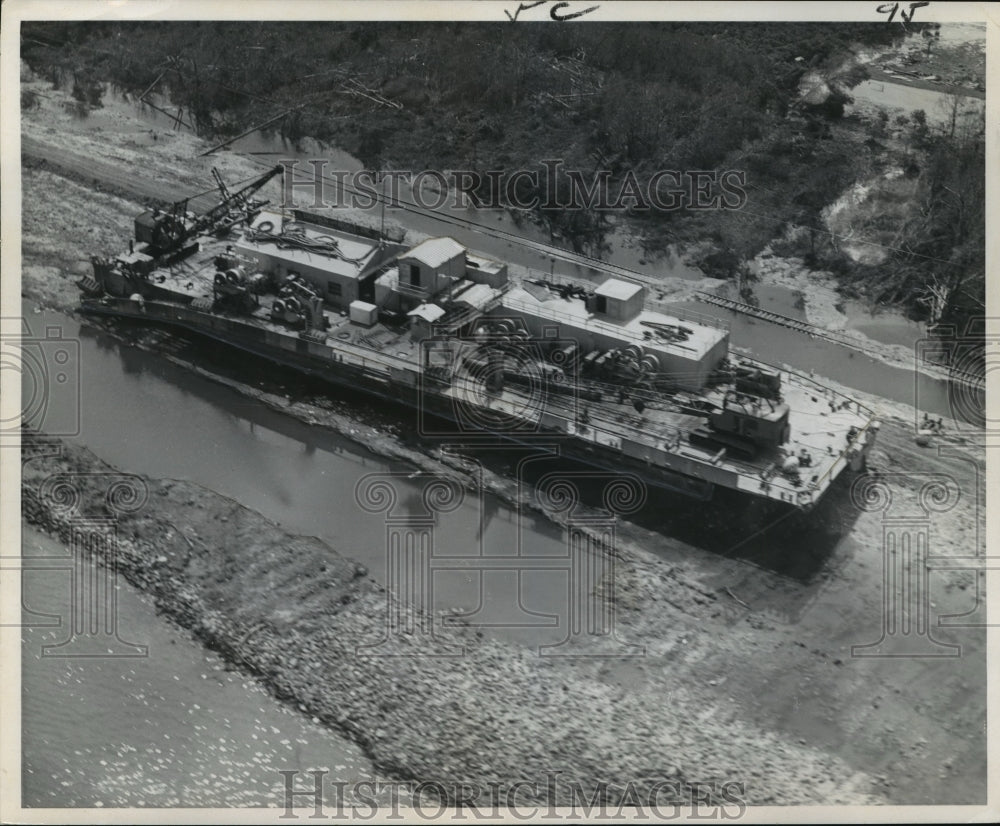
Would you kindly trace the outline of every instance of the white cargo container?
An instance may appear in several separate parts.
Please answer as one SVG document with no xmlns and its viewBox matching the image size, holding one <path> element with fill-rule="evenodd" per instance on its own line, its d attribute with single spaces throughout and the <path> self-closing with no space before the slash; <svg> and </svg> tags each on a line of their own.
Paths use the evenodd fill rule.
<svg viewBox="0 0 1000 826">
<path fill-rule="evenodd" d="M 369 327 L 375 324 L 378 319 L 378 309 L 376 305 L 358 300 L 349 303 L 349 315 L 351 322 L 364 326 Z"/>
</svg>

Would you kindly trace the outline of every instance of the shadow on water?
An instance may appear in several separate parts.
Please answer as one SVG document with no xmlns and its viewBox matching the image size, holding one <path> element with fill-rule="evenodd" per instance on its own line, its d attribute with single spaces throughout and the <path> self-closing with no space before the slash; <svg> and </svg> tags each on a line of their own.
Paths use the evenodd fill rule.
<svg viewBox="0 0 1000 826">
<path fill-rule="evenodd" d="M 746 562 L 801 583 L 809 583 L 827 567 L 842 541 L 850 532 L 860 512 L 850 499 L 850 488 L 855 475 L 847 471 L 834 483 L 820 502 L 811 511 L 803 512 L 780 503 L 750 497 L 729 489 L 716 488 L 709 500 L 704 502 L 658 487 L 648 486 L 645 505 L 625 518 L 637 526 L 715 555 Z M 526 465 L 524 479 L 533 485 L 556 467 L 570 466 L 588 471 L 594 469 L 577 462 L 555 459 Z M 603 488 L 607 481 L 577 479 L 582 505 L 596 509 L 603 509 Z M 514 466 L 495 456 L 477 455 L 478 459 L 497 472 L 511 474 Z"/>
<path fill-rule="evenodd" d="M 126 324 L 108 323 L 106 329 L 84 325 L 80 327 L 80 338 L 93 340 L 99 349 L 116 354 L 120 359 L 124 372 L 130 375 L 152 375 L 187 394 L 210 395 L 212 404 L 235 416 L 299 442 L 309 454 L 318 449 L 331 453 L 371 453 L 367 448 L 328 429 L 315 427 L 238 394 L 212 391 L 216 386 L 214 382 L 133 345 L 138 343 L 151 344 L 151 337 L 156 336 L 156 351 L 166 352 L 197 364 L 217 376 L 251 385 L 263 391 L 288 398 L 289 402 L 323 400 L 351 405 L 355 417 L 369 424 L 390 423 L 379 407 L 363 404 L 365 399 L 345 389 L 314 378 L 305 377 L 260 358 L 251 358 L 234 348 L 206 345 L 206 341 L 174 332 L 141 330 Z M 399 463 L 387 458 L 383 462 L 391 466 Z M 252 373 L 248 376 L 248 364 L 252 364 Z"/>
</svg>

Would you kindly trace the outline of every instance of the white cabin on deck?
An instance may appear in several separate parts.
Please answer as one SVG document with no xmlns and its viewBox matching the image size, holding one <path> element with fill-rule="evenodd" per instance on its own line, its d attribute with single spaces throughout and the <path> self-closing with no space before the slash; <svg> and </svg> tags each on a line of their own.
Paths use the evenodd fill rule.
<svg viewBox="0 0 1000 826">
<path fill-rule="evenodd" d="M 418 306 L 407 314 L 410 320 L 410 329 L 413 340 L 419 341 L 431 336 L 433 332 L 433 325 L 445 314 L 445 310 L 436 304 L 425 304 Z"/>
<path fill-rule="evenodd" d="M 428 239 L 398 257 L 397 264 L 400 284 L 422 291 L 426 296 L 433 296 L 465 277 L 466 268 L 466 248 L 452 238 L 441 237 Z"/>
<path fill-rule="evenodd" d="M 645 287 L 637 283 L 611 278 L 600 285 L 595 291 L 596 301 L 595 312 L 608 318 L 620 321 L 626 321 L 636 316 L 642 311 L 646 293 Z"/>
<path fill-rule="evenodd" d="M 293 222 L 276 212 L 261 212 L 234 247 L 239 255 L 254 262 L 256 269 L 269 275 L 278 283 L 292 273 L 300 275 L 328 305 L 345 310 L 355 301 L 373 302 L 375 297 L 374 281 L 380 264 L 399 250 L 398 245 L 380 243 L 378 239 L 348 232 L 338 228 L 310 221 L 303 215 Z"/>
<path fill-rule="evenodd" d="M 406 313 L 419 305 L 435 302 L 449 308 L 455 301 L 474 309 L 480 309 L 488 305 L 507 285 L 508 277 L 506 264 L 470 252 L 460 243 L 450 237 L 429 238 L 411 249 L 401 252 L 391 266 L 381 268 L 374 284 L 374 302 L 383 310 L 398 313 Z"/>
<path fill-rule="evenodd" d="M 698 391 L 704 387 L 710 375 L 727 355 L 729 347 L 729 331 L 725 328 L 691 321 L 644 309 L 645 287 L 619 279 L 610 279 L 598 287 L 591 299 L 567 298 L 535 289 L 530 291 L 522 286 L 513 286 L 501 300 L 500 306 L 489 314 L 496 316 L 513 316 L 523 320 L 532 336 L 539 338 L 550 337 L 552 328 L 557 327 L 559 337 L 575 344 L 581 358 L 594 351 L 604 353 L 634 345 L 641 348 L 643 353 L 655 356 L 659 372 L 672 378 L 680 389 Z M 678 335 L 672 340 L 659 334 L 659 330 L 675 331 Z"/>
</svg>

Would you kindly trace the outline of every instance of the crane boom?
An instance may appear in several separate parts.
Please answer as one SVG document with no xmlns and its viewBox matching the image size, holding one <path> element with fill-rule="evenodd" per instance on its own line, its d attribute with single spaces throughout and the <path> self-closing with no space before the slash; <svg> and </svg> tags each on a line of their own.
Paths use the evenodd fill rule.
<svg viewBox="0 0 1000 826">
<path fill-rule="evenodd" d="M 218 187 L 223 200 L 228 200 L 231 196 L 231 195 L 225 182 L 217 168 L 213 167 L 211 171 Z"/>
<path fill-rule="evenodd" d="M 236 192 L 231 193 L 217 170 L 212 171 L 222 196 L 220 201 L 199 217 L 188 213 L 189 198 L 175 202 L 168 212 L 153 211 L 137 218 L 136 239 L 150 243 L 154 257 L 175 253 L 192 236 L 208 231 L 227 230 L 238 223 L 251 220 L 267 202 L 266 200 L 251 201 L 251 196 L 282 171 L 284 166 L 278 164 Z"/>
<path fill-rule="evenodd" d="M 207 229 L 228 215 L 231 209 L 235 207 L 241 210 L 247 210 L 256 206 L 256 210 L 266 202 L 261 202 L 256 205 L 252 205 L 249 198 L 283 170 L 283 166 L 279 164 L 274 167 L 241 189 L 226 197 L 196 220 L 190 234 Z M 217 176 L 222 191 L 227 192 L 225 185 L 221 180 L 221 176 Z"/>
</svg>

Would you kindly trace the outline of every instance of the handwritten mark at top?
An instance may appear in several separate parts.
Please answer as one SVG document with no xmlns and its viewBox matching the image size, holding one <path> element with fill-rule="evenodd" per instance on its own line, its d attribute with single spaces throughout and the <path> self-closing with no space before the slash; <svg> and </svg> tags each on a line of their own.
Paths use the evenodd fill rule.
<svg viewBox="0 0 1000 826">
<path fill-rule="evenodd" d="M 550 17 L 557 22 L 565 21 L 578 18 L 596 10 L 599 6 L 596 5 L 576 12 L 568 12 L 564 14 L 559 14 L 560 10 L 571 7 L 569 2 L 558 2 L 551 7 L 550 12 Z"/>
<path fill-rule="evenodd" d="M 524 3 L 520 3 L 518 7 L 513 14 L 505 9 L 504 12 L 510 21 L 516 21 L 521 13 L 521 12 L 526 11 L 545 4 L 549 0 L 535 0 L 535 2 Z"/>
<path fill-rule="evenodd" d="M 549 15 L 553 21 L 562 22 L 578 18 L 597 10 L 600 5 L 596 5 L 577 11 L 573 11 L 570 2 L 563 1 L 550 4 Z M 548 4 L 551 0 L 535 0 L 531 2 L 521 2 L 513 13 L 505 9 L 504 12 L 510 21 L 515 21 L 519 19 L 521 13 Z"/>
<path fill-rule="evenodd" d="M 906 23 L 912 22 L 916 9 L 922 7 L 928 6 L 931 4 L 926 0 L 922 2 L 913 2 L 909 3 L 909 14 L 904 10 L 900 9 L 900 2 L 883 4 L 877 7 L 877 13 L 882 14 L 888 14 L 887 23 L 892 23 L 898 11 L 901 17 L 900 24 L 905 26 Z"/>
</svg>

